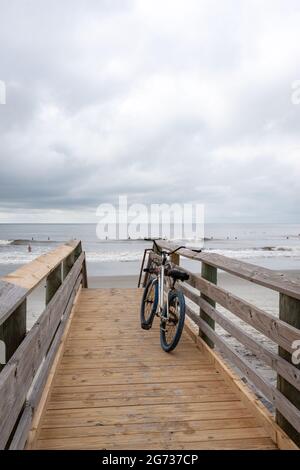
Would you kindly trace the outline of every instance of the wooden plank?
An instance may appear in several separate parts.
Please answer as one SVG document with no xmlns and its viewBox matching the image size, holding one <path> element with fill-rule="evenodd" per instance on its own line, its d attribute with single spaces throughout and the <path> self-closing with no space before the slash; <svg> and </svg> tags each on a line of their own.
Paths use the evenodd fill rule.
<svg viewBox="0 0 300 470">
<path fill-rule="evenodd" d="M 196 430 L 190 433 L 181 431 L 165 432 L 163 433 L 151 432 L 136 434 L 134 436 L 134 441 L 135 445 L 139 446 L 143 445 L 146 450 L 153 444 L 160 444 L 162 449 L 172 445 L 174 449 L 177 444 L 188 445 L 193 448 L 194 443 L 207 442 L 207 441 L 214 442 L 221 440 L 251 439 L 254 438 L 266 438 L 267 436 L 263 428 L 249 427 L 251 428 L 227 429 Z M 79 445 L 79 438 L 64 438 L 62 443 L 58 438 L 54 438 L 46 442 L 53 448 L 63 448 L 62 446 L 70 445 L 71 447 L 75 442 Z M 118 434 L 117 444 L 124 449 L 133 442 L 133 435 Z M 111 436 L 97 436 L 98 444 L 100 448 L 110 449 L 113 444 Z M 86 440 L 85 436 L 80 436 L 84 443 L 96 442 L 96 439 L 90 436 Z"/>
<path fill-rule="evenodd" d="M 167 406 L 163 409 L 159 409 L 154 407 L 139 412 L 131 406 L 126 409 L 120 406 L 116 409 L 112 408 L 69 410 L 65 410 L 63 414 L 61 410 L 48 410 L 43 423 L 43 428 L 59 428 L 88 426 L 100 426 L 113 425 L 118 426 L 121 424 L 134 423 L 155 423 L 175 421 L 181 421 L 182 422 L 194 420 L 244 418 L 251 417 L 251 413 L 245 408 L 233 406 L 231 401 L 230 407 L 223 405 L 223 408 L 217 409 L 208 409 L 204 405 L 203 409 L 197 410 L 195 406 L 192 410 L 179 411 L 177 406 Z"/>
<path fill-rule="evenodd" d="M 185 394 L 190 395 L 194 393 L 201 394 L 213 389 L 224 391 L 224 393 L 229 393 L 228 385 L 223 381 L 214 380 L 216 381 L 199 381 L 183 382 L 177 381 L 164 384 L 157 382 L 138 384 L 131 383 L 129 384 L 109 384 L 85 385 L 77 386 L 72 389 L 68 387 L 58 386 L 55 384 L 53 391 L 53 397 L 58 395 L 65 396 L 71 394 L 76 394 L 76 396 L 86 393 L 89 394 L 94 394 L 98 397 L 107 397 L 114 396 L 114 394 L 121 396 L 134 396 L 138 397 L 158 394 L 159 395 L 162 393 L 181 396 L 180 395 Z"/>
<path fill-rule="evenodd" d="M 111 441 L 109 446 L 99 447 L 99 442 L 98 438 L 92 438 L 86 439 L 82 438 L 78 439 L 70 440 L 39 441 L 38 449 L 50 449 L 57 450 L 61 449 L 80 450 L 84 449 L 89 450 L 125 450 L 170 450 L 174 449 L 179 450 L 256 450 L 274 450 L 277 448 L 270 438 L 252 438 L 225 440 L 216 440 L 187 443 L 175 442 L 168 442 L 161 437 L 155 442 L 145 442 L 137 443 L 133 440 L 124 445 L 124 443 L 118 444 L 117 440 Z"/>
<path fill-rule="evenodd" d="M 82 280 L 82 275 L 80 274 L 77 280 L 73 290 L 67 306 L 65 310 L 54 338 L 48 351 L 47 350 L 47 355 L 40 371 L 37 378 L 34 383 L 32 388 L 28 399 L 34 410 L 38 404 L 48 377 L 49 371 L 52 366 L 57 351 L 59 347 L 66 328 L 66 324 L 68 321 L 76 299 L 78 294 Z"/>
<path fill-rule="evenodd" d="M 273 416 L 255 395 L 251 389 L 246 385 L 242 378 L 235 373 L 224 361 L 223 359 L 218 353 L 207 346 L 198 335 L 198 331 L 193 322 L 187 316 L 187 320 L 185 324 L 185 330 L 189 336 L 193 339 L 202 354 L 210 358 L 217 369 L 219 370 L 227 384 L 232 387 L 245 405 L 253 414 L 256 418 L 267 431 L 269 435 L 275 443 L 277 443 L 279 449 L 290 450 L 298 450 L 298 446 L 293 442 L 275 422 Z"/>
<path fill-rule="evenodd" d="M 249 281 L 295 298 L 299 300 L 300 298 L 300 284 L 287 274 L 254 265 L 246 262 L 234 259 L 221 255 L 205 252 L 198 253 L 194 252 L 190 249 L 187 248 L 178 250 L 178 254 L 189 259 L 200 261 Z M 173 243 L 162 240 L 158 240 L 157 243 L 161 248 L 172 250 L 179 246 Z"/>
<path fill-rule="evenodd" d="M 17 286 L 6 281 L 0 280 L 0 325 L 5 322 L 7 318 L 11 315 L 11 313 L 15 311 L 24 300 L 27 293 L 27 289 Z"/>
<path fill-rule="evenodd" d="M 212 283 L 217 284 L 217 270 L 216 268 L 204 263 L 202 263 L 201 273 L 201 277 Z M 213 329 L 215 328 L 215 324 L 214 319 L 207 315 L 204 309 L 200 308 L 200 317 Z M 199 334 L 206 343 L 213 349 L 214 345 L 210 338 L 209 338 L 199 329 Z M 212 306 L 215 307 L 215 301 L 207 296 L 202 292 L 201 297 Z"/>
<path fill-rule="evenodd" d="M 36 387 L 36 390 L 33 389 L 31 400 L 33 404 L 34 410 L 30 431 L 27 437 L 26 448 L 30 450 L 37 439 L 40 431 L 40 427 L 44 413 L 45 413 L 53 385 L 55 374 L 62 357 L 65 341 L 68 334 L 71 323 L 81 291 L 81 286 L 79 286 L 75 296 L 72 300 L 72 307 L 70 313 L 65 316 L 65 326 L 62 330 L 59 338 L 58 349 L 56 345 L 52 355 L 53 359 L 47 366 L 49 373 L 47 376 L 45 373 L 44 377 L 47 378 L 46 382 L 43 380 L 41 385 Z M 78 278 L 82 279 L 82 273 Z"/>
<path fill-rule="evenodd" d="M 217 419 L 182 421 L 170 421 L 151 423 L 120 424 L 119 426 L 112 425 L 100 426 L 89 426 L 57 428 L 46 428 L 42 429 L 39 438 L 40 440 L 61 439 L 59 440 L 87 437 L 85 438 L 93 437 L 102 438 L 100 437 L 113 436 L 117 440 L 119 435 L 125 435 L 130 439 L 134 440 L 136 435 L 152 433 L 157 433 L 159 437 L 161 434 L 179 431 L 184 432 L 188 435 L 198 431 L 224 429 L 224 430 L 250 428 L 257 427 L 257 420 L 254 418 L 230 418 L 222 420 Z"/>
<path fill-rule="evenodd" d="M 26 336 L 26 297 L 22 303 L 18 305 L 14 312 L 0 325 L 0 340 L 4 342 L 5 348 L 6 362 L 10 359 L 18 347 Z M 5 366 L 0 365 L 0 370 Z"/>
<path fill-rule="evenodd" d="M 245 301 L 222 288 L 204 279 L 197 275 L 193 274 L 186 270 L 191 275 L 187 283 L 193 287 L 198 289 L 210 298 L 214 300 L 225 308 L 229 310 L 243 320 L 268 337 L 289 352 L 293 352 L 292 345 L 293 341 L 300 341 L 300 330 L 292 326 L 246 301 Z"/>
<path fill-rule="evenodd" d="M 8 282 L 28 290 L 27 294 L 52 272 L 66 257 L 76 249 L 80 242 L 78 241 L 73 241 L 60 246 L 54 250 L 48 253 L 42 255 L 31 262 L 21 267 L 12 273 L 2 277 L 2 281 Z"/>
<path fill-rule="evenodd" d="M 14 426 L 16 420 L 25 402 L 26 396 L 38 368 L 48 349 L 58 325 L 64 312 L 67 307 L 73 289 L 81 269 L 82 261 L 84 255 L 81 256 L 75 264 L 73 269 L 69 274 L 63 284 L 49 303 L 45 310 L 12 357 L 6 365 L 0 375 L 0 448 L 3 448 Z"/>
<path fill-rule="evenodd" d="M 31 427 L 35 411 L 38 405 L 46 382 L 48 378 L 48 372 L 52 365 L 55 358 L 55 355 L 60 344 L 70 312 L 73 307 L 78 288 L 79 288 L 82 276 L 80 275 L 78 279 L 67 308 L 64 313 L 63 317 L 54 339 L 47 353 L 46 359 L 42 365 L 42 369 L 40 370 L 28 397 L 26 405 L 18 424 L 9 448 L 12 450 L 21 450 L 24 448 L 28 435 L 28 433 Z"/>
<path fill-rule="evenodd" d="M 279 315 L 280 319 L 298 329 L 300 334 L 300 301 L 286 295 L 280 294 L 280 302 Z M 285 376 L 282 372 L 278 375 L 277 382 L 278 390 L 300 411 L 300 395 L 299 390 L 294 383 L 287 381 Z M 280 410 L 276 410 L 276 419 L 281 428 L 291 437 L 296 444 L 300 447 L 300 432 L 296 430 L 294 426 L 282 414 Z M 300 364 L 296 365 L 292 365 L 292 356 L 288 351 L 280 347 L 278 352 L 284 361 L 291 364 L 289 367 L 293 367 L 297 371 L 295 374 L 300 374 Z"/>
<path fill-rule="evenodd" d="M 184 334 L 180 343 L 174 352 L 168 355 L 161 351 L 159 343 L 159 325 L 156 321 L 150 331 L 141 331 L 138 320 L 139 301 L 141 293 L 138 289 L 126 290 L 97 289 L 92 291 L 82 291 L 70 328 L 62 359 L 56 371 L 50 396 L 41 425 L 39 436 L 32 448 L 120 448 L 196 448 L 209 448 L 214 443 L 215 448 L 237 448 L 241 446 L 255 448 L 259 445 L 266 448 L 276 448 L 270 437 L 269 428 L 265 429 L 224 378 L 209 356 L 196 349 L 190 337 Z M 89 319 L 87 327 L 83 321 L 77 322 L 78 317 Z M 159 357 L 166 358 L 164 368 Z M 120 333 L 125 328 L 125 341 Z M 143 359 L 152 357 L 150 362 Z M 73 349 L 70 355 L 70 344 Z"/>
<path fill-rule="evenodd" d="M 55 269 L 53 269 L 51 273 L 47 276 L 46 281 L 46 305 L 48 304 L 62 283 L 62 265 L 61 263 L 57 265 Z"/>
<path fill-rule="evenodd" d="M 279 373 L 287 380 L 298 390 L 300 391 L 300 371 L 295 366 L 271 351 L 265 346 L 254 339 L 244 330 L 235 323 L 227 318 L 226 315 L 214 308 L 203 299 L 196 295 L 193 295 L 193 301 L 196 301 L 206 313 L 209 316 L 234 337 L 254 353 L 257 357 Z M 189 297 L 189 290 L 184 286 L 181 287 L 182 292 Z"/>
<path fill-rule="evenodd" d="M 191 392 L 186 395 L 174 396 L 169 394 L 163 397 L 159 396 L 143 396 L 139 397 L 136 395 L 132 397 L 118 398 L 104 398 L 100 399 L 96 398 L 89 398 L 89 393 L 87 398 L 78 393 L 76 398 L 68 399 L 68 397 L 60 397 L 55 394 L 55 401 L 49 403 L 48 408 L 49 410 L 53 409 L 56 410 L 60 409 L 63 410 L 77 408 L 99 408 L 127 406 L 144 405 L 148 405 L 177 404 L 188 403 L 191 401 L 194 403 L 203 403 L 229 401 L 239 401 L 236 395 L 232 393 L 226 393 L 224 392 L 214 393 L 213 390 L 209 393 L 205 394 L 194 394 Z"/>
<path fill-rule="evenodd" d="M 66 257 L 62 264 L 62 279 L 64 280 L 72 268 L 75 262 L 75 255 L 74 250 L 71 254 Z"/>
<path fill-rule="evenodd" d="M 298 432 L 300 429 L 300 411 L 279 392 L 276 388 L 266 381 L 266 379 L 260 374 L 245 360 L 219 336 L 212 330 L 208 326 L 200 317 L 199 319 L 199 325 L 204 331 L 215 343 L 231 362 L 237 366 L 246 376 L 264 395 L 267 399 L 271 401 L 274 405 L 281 413 L 295 428 Z"/>
<path fill-rule="evenodd" d="M 30 405 L 26 405 L 19 423 L 15 433 L 14 434 L 12 441 L 9 447 L 9 450 L 21 450 L 24 448 L 28 432 L 30 428 L 32 419 L 33 411 Z"/>
</svg>

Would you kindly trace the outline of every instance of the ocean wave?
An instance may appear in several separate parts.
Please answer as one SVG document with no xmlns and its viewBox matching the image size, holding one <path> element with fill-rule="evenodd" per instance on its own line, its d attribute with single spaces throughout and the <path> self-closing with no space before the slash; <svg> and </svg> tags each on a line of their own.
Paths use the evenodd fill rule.
<svg viewBox="0 0 300 470">
<path fill-rule="evenodd" d="M 37 257 L 46 252 L 42 251 L 44 252 L 36 252 L 36 250 L 33 254 L 33 252 L 29 253 L 28 252 L 24 253 L 1 253 L 0 258 L 0 264 L 7 265 L 20 265 L 28 263 L 32 261 Z"/>
<path fill-rule="evenodd" d="M 64 242 L 59 242 L 55 240 L 48 240 L 22 239 L 14 239 L 16 240 L 12 240 L 10 244 L 13 245 L 29 245 L 27 244 L 34 245 L 46 245 L 51 244 L 62 243 Z"/>
<path fill-rule="evenodd" d="M 203 251 L 207 253 L 212 253 L 229 257 L 236 259 L 248 259 L 271 258 L 300 258 L 300 246 L 266 246 L 261 248 L 255 247 L 251 248 L 229 249 L 224 248 L 216 249 L 204 249 Z M 9 240 L 2 240 L 0 243 L 4 248 L 0 251 L 0 264 L 10 265 L 26 264 L 42 254 L 47 252 L 52 249 L 51 246 L 35 246 L 31 253 L 26 250 L 23 251 L 17 248 L 14 249 Z M 112 251 L 92 250 L 86 249 L 86 258 L 89 263 L 130 262 L 141 262 L 143 251 L 137 249 L 137 251 L 117 249 Z"/>
<path fill-rule="evenodd" d="M 14 240 L 0 240 L 0 246 L 5 246 L 10 245 L 12 244 Z"/>
<path fill-rule="evenodd" d="M 213 249 L 205 250 L 206 252 L 218 254 L 233 258 L 241 259 L 258 258 L 276 258 L 280 257 L 289 258 L 300 257 L 300 247 L 265 247 L 261 248 L 254 248 L 234 250 L 226 249 Z"/>
</svg>

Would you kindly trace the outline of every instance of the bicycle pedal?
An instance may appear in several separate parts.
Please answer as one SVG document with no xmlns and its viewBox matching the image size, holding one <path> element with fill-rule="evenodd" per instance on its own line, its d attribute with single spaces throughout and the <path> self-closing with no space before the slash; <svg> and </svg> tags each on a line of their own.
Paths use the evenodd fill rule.
<svg viewBox="0 0 300 470">
<path fill-rule="evenodd" d="M 144 324 L 146 323 L 141 323 L 141 328 L 145 330 L 149 330 L 150 329 L 152 325 Z"/>
</svg>

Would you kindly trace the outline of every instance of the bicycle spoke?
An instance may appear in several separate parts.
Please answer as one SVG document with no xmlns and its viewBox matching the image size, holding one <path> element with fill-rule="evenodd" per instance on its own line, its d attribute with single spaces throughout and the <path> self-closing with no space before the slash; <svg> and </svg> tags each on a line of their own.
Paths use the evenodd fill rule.
<svg viewBox="0 0 300 470">
<path fill-rule="evenodd" d="M 165 324 L 164 329 L 165 327 L 165 336 L 168 344 L 172 343 L 176 334 L 180 313 L 180 307 L 178 303 L 177 299 L 175 299 L 175 305 L 169 305 L 169 317 Z"/>
</svg>

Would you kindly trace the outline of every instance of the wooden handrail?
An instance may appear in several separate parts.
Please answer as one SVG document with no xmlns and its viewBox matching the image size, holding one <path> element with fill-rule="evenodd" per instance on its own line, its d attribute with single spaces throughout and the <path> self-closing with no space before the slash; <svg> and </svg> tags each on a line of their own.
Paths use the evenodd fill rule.
<svg viewBox="0 0 300 470">
<path fill-rule="evenodd" d="M 45 279 L 71 254 L 81 249 L 81 242 L 77 240 L 75 241 L 71 241 L 59 246 L 54 250 L 38 257 L 31 262 L 21 267 L 15 271 L 1 278 L 0 279 L 0 325 L 6 321 L 6 320 L 17 307 L 21 304 L 34 288 L 40 284 Z"/>
<path fill-rule="evenodd" d="M 79 248 L 81 244 L 81 240 L 73 240 L 59 246 L 55 249 L 36 258 L 32 262 L 28 263 L 11 273 L 1 278 L 2 281 L 10 283 L 25 289 L 27 294 L 28 294 L 44 279 L 63 261 L 73 252 Z"/>
<path fill-rule="evenodd" d="M 300 367 L 292 363 L 292 354 L 294 350 L 294 344 L 300 340 L 300 284 L 285 274 L 248 263 L 204 251 L 199 253 L 187 248 L 182 248 L 177 251 L 177 257 L 172 259 L 174 266 L 179 266 L 181 257 L 202 262 L 202 268 L 201 273 L 195 274 L 180 266 L 180 268 L 189 274 L 189 280 L 180 286 L 181 291 L 191 301 L 186 310 L 187 314 L 199 328 L 199 334 L 210 347 L 217 346 L 225 355 L 258 389 L 275 407 L 277 421 L 289 436 L 300 446 L 300 408 L 299 401 L 300 379 Z M 279 293 L 280 304 L 279 318 L 255 306 L 217 285 L 217 268 L 238 277 L 271 289 Z M 215 322 L 219 325 L 239 342 L 256 355 L 270 367 L 277 372 L 278 382 L 277 388 L 266 379 L 242 356 L 229 345 L 215 330 Z M 274 342 L 279 346 L 278 354 L 272 351 L 228 318 L 226 314 L 219 311 L 216 304 L 220 305 L 229 311 Z M 163 250 L 172 251 L 179 246 L 171 242 L 157 239 L 156 244 Z M 159 262 L 161 258 L 154 245 L 153 250 L 150 254 L 148 260 L 148 266 L 152 261 Z M 147 280 L 145 275 L 144 285 Z"/>
<path fill-rule="evenodd" d="M 72 241 L 61 246 L 49 253 L 40 257 L 4 278 L 1 285 L 2 289 L 0 300 L 1 309 L 0 316 L 4 329 L 0 324 L 0 339 L 6 341 L 9 354 L 8 360 L 0 374 L 0 449 L 6 448 L 11 440 L 12 448 L 21 448 L 30 426 L 34 410 L 38 404 L 41 395 L 62 336 L 77 293 L 81 285 L 87 287 L 85 261 L 85 255 L 82 250 L 80 241 Z M 47 303 L 43 312 L 30 331 L 26 334 L 26 297 L 43 279 L 47 279 L 47 288 L 50 292 Z M 14 336 L 15 331 L 20 334 Z M 67 260 L 67 266 L 63 265 Z"/>
<path fill-rule="evenodd" d="M 216 254 L 203 251 L 204 252 L 197 253 L 187 248 L 177 250 L 179 255 L 189 259 L 202 262 L 216 268 L 220 269 L 238 277 L 268 288 L 278 292 L 300 300 L 300 284 L 286 274 L 284 273 L 261 267 L 245 262 L 230 258 L 226 256 Z M 155 242 L 162 248 L 171 251 L 178 247 L 179 245 L 163 240 L 159 240 Z"/>
</svg>

